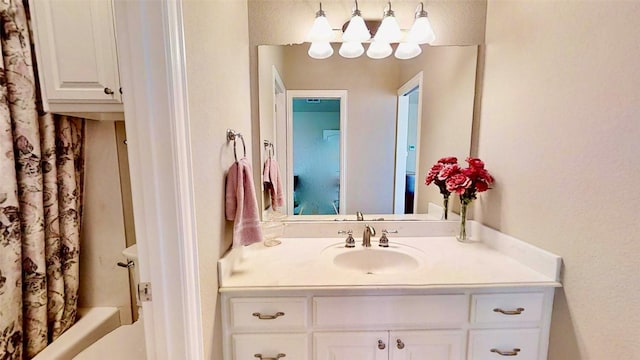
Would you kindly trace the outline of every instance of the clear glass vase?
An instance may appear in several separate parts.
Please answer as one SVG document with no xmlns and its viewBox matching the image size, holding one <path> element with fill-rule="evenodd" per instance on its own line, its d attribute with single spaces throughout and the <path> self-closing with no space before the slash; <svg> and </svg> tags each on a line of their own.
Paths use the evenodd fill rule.
<svg viewBox="0 0 640 360">
<path fill-rule="evenodd" d="M 458 241 L 462 242 L 466 242 L 470 240 L 468 236 L 467 235 L 466 226 L 467 208 L 469 204 L 469 202 L 463 201 L 461 201 L 460 208 L 460 227 L 458 236 L 456 237 Z"/>
<path fill-rule="evenodd" d="M 450 194 L 443 194 L 443 209 L 442 220 L 448 220 L 448 212 L 449 198 Z"/>
</svg>

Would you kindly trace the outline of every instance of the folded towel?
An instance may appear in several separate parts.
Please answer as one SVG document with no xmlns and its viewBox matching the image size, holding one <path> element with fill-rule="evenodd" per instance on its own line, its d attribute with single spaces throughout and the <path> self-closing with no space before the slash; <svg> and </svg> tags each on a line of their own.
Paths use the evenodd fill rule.
<svg viewBox="0 0 640 360">
<path fill-rule="evenodd" d="M 259 217 L 258 208 L 250 163 L 246 158 L 242 158 L 231 166 L 227 174 L 226 187 L 226 191 L 225 212 L 227 220 L 234 220 L 233 239 L 233 246 L 244 245 L 249 245 L 263 240 Z"/>
<path fill-rule="evenodd" d="M 284 205 L 284 199 L 281 179 L 279 171 L 279 166 L 276 160 L 271 157 L 265 161 L 263 169 L 263 175 L 265 188 L 268 190 L 271 198 L 271 204 L 273 209 L 276 210 Z"/>
</svg>

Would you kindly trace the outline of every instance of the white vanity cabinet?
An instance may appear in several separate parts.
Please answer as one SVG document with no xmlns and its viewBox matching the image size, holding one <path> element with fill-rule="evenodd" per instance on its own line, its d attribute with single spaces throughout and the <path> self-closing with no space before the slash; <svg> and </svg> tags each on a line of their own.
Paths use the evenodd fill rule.
<svg viewBox="0 0 640 360">
<path fill-rule="evenodd" d="M 371 290 L 334 290 L 312 289 L 304 290 L 222 291 L 224 360 L 265 359 L 330 360 L 403 360 L 418 359 L 441 360 L 494 360 L 511 358 L 521 360 L 546 360 L 554 287 L 501 288 L 483 287 L 448 289 L 376 289 L 373 296 Z"/>
<path fill-rule="evenodd" d="M 455 222 L 391 222 L 384 225 L 405 234 L 392 239 L 389 252 L 401 248 L 419 262 L 420 266 L 408 270 L 402 267 L 393 268 L 391 272 L 370 272 L 370 264 L 361 268 L 345 268 L 335 262 L 338 257 L 356 251 L 384 252 L 386 249 L 355 249 L 337 246 L 345 241 L 329 236 L 358 224 L 332 222 L 319 225 L 287 223 L 279 246 L 267 247 L 260 243 L 233 249 L 218 262 L 223 334 L 223 360 L 273 359 L 324 360 L 545 360 L 547 356 L 554 292 L 560 285 L 561 257 L 471 221 L 473 233 L 484 240 L 471 243 L 460 243 L 452 236 L 458 229 Z M 309 233 L 322 234 L 313 239 L 297 237 Z M 375 264 L 386 258 L 376 257 Z"/>
<path fill-rule="evenodd" d="M 113 3 L 109 0 L 30 0 L 29 4 L 36 48 L 37 66 L 45 110 L 58 113 L 99 112 L 123 112 L 117 55 Z"/>
</svg>

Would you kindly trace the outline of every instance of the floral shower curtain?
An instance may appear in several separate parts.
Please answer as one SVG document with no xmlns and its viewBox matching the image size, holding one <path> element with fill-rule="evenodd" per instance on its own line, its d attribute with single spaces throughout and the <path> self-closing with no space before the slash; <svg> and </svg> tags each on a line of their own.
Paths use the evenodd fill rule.
<svg viewBox="0 0 640 360">
<path fill-rule="evenodd" d="M 39 113 L 36 106 L 37 87 L 33 65 L 29 31 L 25 8 L 21 0 L 5 0 L 0 3 L 0 44 L 2 55 L 0 63 L 0 359 L 27 359 L 34 356 L 75 322 L 78 295 L 80 222 L 82 212 L 84 123 L 82 119 Z"/>
</svg>

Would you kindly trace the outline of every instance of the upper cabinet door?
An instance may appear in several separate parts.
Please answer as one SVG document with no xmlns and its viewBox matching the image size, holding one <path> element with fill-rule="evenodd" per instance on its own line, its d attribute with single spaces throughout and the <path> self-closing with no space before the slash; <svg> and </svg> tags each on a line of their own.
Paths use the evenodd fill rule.
<svg viewBox="0 0 640 360">
<path fill-rule="evenodd" d="M 112 1 L 106 0 L 30 0 L 30 6 L 34 31 L 39 72 L 45 103 L 80 103 L 117 104 L 121 103 Z"/>
</svg>

